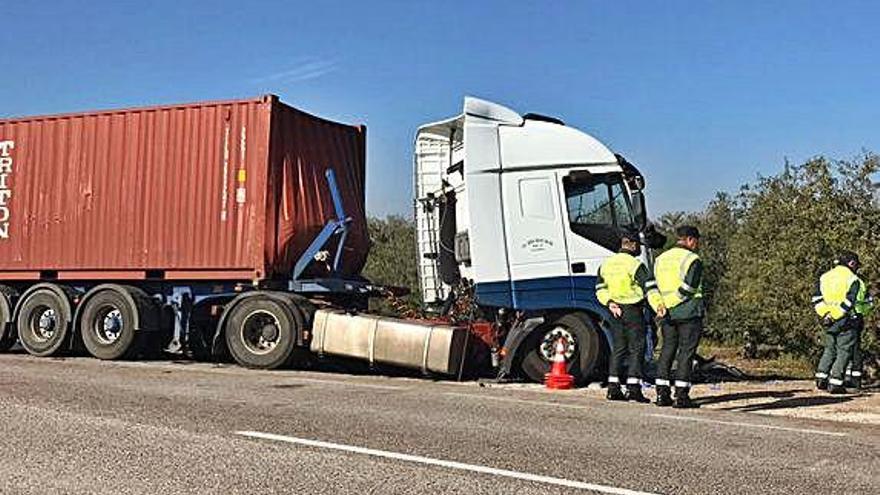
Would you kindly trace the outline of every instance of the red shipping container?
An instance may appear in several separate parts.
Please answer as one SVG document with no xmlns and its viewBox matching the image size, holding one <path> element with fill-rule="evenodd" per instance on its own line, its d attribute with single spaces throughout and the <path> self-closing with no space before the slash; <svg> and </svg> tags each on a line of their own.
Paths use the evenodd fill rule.
<svg viewBox="0 0 880 495">
<path fill-rule="evenodd" d="M 365 216 L 365 128 L 332 122 L 298 111 L 270 95 L 259 98 L 0 120 L 0 280 L 69 279 L 114 280 L 149 279 L 252 281 L 289 278 L 295 261 L 335 212 L 325 176 L 326 168 L 334 170 L 347 215 L 353 219 L 343 255 L 343 273 L 356 276 L 365 262 L 369 247 Z"/>
</svg>

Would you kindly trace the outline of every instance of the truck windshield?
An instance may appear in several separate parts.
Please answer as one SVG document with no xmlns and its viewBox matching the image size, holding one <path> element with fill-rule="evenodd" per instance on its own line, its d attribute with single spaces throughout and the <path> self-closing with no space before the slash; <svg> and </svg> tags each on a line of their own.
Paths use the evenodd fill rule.
<svg viewBox="0 0 880 495">
<path fill-rule="evenodd" d="M 570 225 L 573 232 L 610 250 L 616 250 L 618 246 L 618 233 L 621 228 L 634 229 L 635 225 L 622 175 L 618 174 L 603 174 L 584 177 L 580 176 L 575 180 L 570 176 L 563 179 Z"/>
</svg>

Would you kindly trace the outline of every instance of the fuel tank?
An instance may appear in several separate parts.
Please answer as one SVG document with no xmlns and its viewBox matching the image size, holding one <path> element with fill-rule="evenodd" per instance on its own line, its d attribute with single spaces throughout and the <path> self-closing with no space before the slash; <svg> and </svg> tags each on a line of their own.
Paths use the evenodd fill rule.
<svg viewBox="0 0 880 495">
<path fill-rule="evenodd" d="M 427 374 L 432 373 L 458 377 L 463 373 L 464 359 L 467 349 L 469 332 L 464 328 L 430 322 L 397 319 L 368 314 L 352 314 L 339 310 L 322 309 L 315 313 L 310 349 L 318 355 L 333 355 L 365 360 L 373 364 L 383 364 L 419 370 Z"/>
</svg>

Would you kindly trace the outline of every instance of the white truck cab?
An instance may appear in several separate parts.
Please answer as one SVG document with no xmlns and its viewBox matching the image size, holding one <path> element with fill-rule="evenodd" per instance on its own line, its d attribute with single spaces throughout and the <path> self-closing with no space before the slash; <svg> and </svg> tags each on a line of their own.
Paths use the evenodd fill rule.
<svg viewBox="0 0 880 495">
<path fill-rule="evenodd" d="M 474 311 L 493 322 L 497 339 L 492 348 L 502 375 L 522 370 L 527 377 L 538 380 L 549 367 L 556 339 L 566 338 L 566 353 L 572 373 L 583 382 L 595 371 L 608 346 L 608 331 L 601 331 L 608 314 L 595 298 L 595 280 L 600 263 L 618 249 L 620 229 L 644 230 L 647 225 L 642 191 L 645 182 L 635 167 L 591 136 L 550 117 L 528 114 L 522 116 L 509 108 L 467 96 L 462 115 L 420 127 L 415 140 L 415 209 L 421 289 L 425 306 L 445 314 L 464 296 L 470 297 Z"/>
</svg>

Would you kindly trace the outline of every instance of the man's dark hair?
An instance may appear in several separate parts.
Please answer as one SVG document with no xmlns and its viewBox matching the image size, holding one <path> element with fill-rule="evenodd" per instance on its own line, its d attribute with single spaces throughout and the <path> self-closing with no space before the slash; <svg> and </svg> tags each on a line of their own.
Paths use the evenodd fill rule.
<svg viewBox="0 0 880 495">
<path fill-rule="evenodd" d="M 688 225 L 683 225 L 676 228 L 676 234 L 679 239 L 688 238 L 686 237 L 700 238 L 700 232 L 696 227 Z"/>
<path fill-rule="evenodd" d="M 628 229 L 621 229 L 619 235 L 619 239 L 621 243 L 625 241 L 629 241 L 641 244 L 641 239 L 639 233 L 636 231 Z"/>
<path fill-rule="evenodd" d="M 847 266 L 849 266 L 854 263 L 857 267 L 861 264 L 858 256 L 856 253 L 849 251 L 842 251 L 839 255 L 836 260 L 837 264 Z"/>
</svg>

